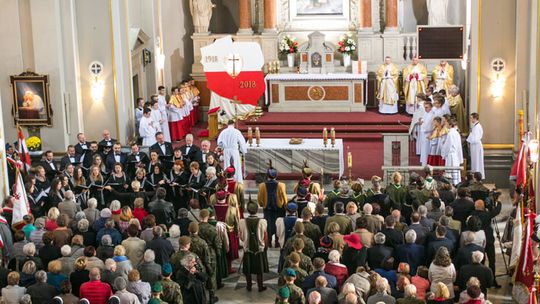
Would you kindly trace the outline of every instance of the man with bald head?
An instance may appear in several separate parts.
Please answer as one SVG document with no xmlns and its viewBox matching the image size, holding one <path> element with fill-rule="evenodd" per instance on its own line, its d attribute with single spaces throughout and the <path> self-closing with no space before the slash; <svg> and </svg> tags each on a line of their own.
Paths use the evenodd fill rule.
<svg viewBox="0 0 540 304">
<path fill-rule="evenodd" d="M 117 141 L 117 140 L 112 138 L 109 130 L 105 129 L 102 133 L 102 135 L 103 139 L 99 142 L 99 151 L 105 155 L 109 153 L 111 150 L 113 146 Z"/>
<path fill-rule="evenodd" d="M 110 296 L 112 296 L 112 291 L 110 285 L 106 283 L 100 281 L 101 277 L 99 268 L 91 268 L 89 275 L 90 281 L 82 284 L 80 288 L 80 298 L 86 298 L 90 303 L 95 304 L 106 304 Z"/>
<path fill-rule="evenodd" d="M 316 278 L 315 283 L 315 287 L 308 290 L 306 294 L 309 300 L 313 299 L 314 300 L 318 298 L 319 302 L 314 303 L 338 303 L 337 293 L 335 289 L 327 287 L 328 283 L 326 277 L 321 275 Z M 318 297 L 315 295 L 318 294 Z"/>
</svg>

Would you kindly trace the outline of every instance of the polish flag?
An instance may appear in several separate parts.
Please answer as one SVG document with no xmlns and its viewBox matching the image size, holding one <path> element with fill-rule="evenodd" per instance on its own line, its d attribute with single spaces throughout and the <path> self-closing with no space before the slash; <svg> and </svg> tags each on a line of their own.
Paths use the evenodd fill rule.
<svg viewBox="0 0 540 304">
<path fill-rule="evenodd" d="M 266 86 L 262 69 L 264 65 L 264 59 L 260 45 L 255 42 L 233 42 L 231 36 L 218 39 L 213 43 L 207 46 L 201 48 L 201 60 L 207 81 L 207 87 L 212 91 L 222 97 L 237 101 L 242 104 L 249 104 L 257 107 L 259 99 L 266 90 Z"/>
<path fill-rule="evenodd" d="M 17 169 L 16 174 L 15 184 L 13 188 L 13 196 L 15 200 L 13 207 L 13 211 L 12 226 L 16 229 L 20 229 L 24 224 L 23 217 L 30 213 L 30 209 L 28 199 L 25 188 L 21 172 Z"/>
<path fill-rule="evenodd" d="M 26 172 L 31 168 L 31 162 L 23 131 L 21 127 L 17 125 L 18 131 L 18 140 L 19 144 L 18 147 L 18 151 L 20 159 L 24 165 L 24 168 Z"/>
</svg>

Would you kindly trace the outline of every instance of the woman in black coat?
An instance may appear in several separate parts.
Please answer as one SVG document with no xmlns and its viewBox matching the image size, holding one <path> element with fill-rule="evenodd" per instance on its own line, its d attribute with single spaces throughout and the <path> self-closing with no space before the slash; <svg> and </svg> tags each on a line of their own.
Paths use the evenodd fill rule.
<svg viewBox="0 0 540 304">
<path fill-rule="evenodd" d="M 197 265 L 197 258 L 192 254 L 187 254 L 181 261 L 182 266 L 177 273 L 177 282 L 181 285 L 183 297 L 185 303 L 196 304 L 207 304 L 205 289 L 205 283 L 208 279 L 207 274 L 201 271 L 201 265 Z"/>
</svg>

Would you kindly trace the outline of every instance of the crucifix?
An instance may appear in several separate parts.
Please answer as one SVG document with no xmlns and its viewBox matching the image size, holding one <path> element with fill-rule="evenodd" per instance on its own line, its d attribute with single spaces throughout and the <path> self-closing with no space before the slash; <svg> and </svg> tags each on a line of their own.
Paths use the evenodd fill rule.
<svg viewBox="0 0 540 304">
<path fill-rule="evenodd" d="M 228 74 L 234 79 L 239 73 L 238 71 L 238 74 L 236 70 L 237 66 L 236 67 L 237 63 L 240 63 L 240 58 L 236 56 L 238 55 L 237 54 L 233 54 L 231 59 L 231 57 L 227 59 L 230 62 L 232 62 L 232 72 Z"/>
</svg>

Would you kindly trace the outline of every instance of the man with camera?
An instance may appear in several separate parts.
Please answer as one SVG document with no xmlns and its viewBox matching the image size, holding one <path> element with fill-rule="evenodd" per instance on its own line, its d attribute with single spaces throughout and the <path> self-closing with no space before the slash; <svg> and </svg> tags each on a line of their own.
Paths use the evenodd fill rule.
<svg viewBox="0 0 540 304">
<path fill-rule="evenodd" d="M 487 257 L 489 261 L 489 267 L 492 271 L 495 278 L 495 248 L 494 244 L 495 240 L 493 228 L 492 223 L 492 219 L 498 215 L 501 211 L 502 205 L 499 200 L 500 192 L 494 190 L 487 198 L 484 203 L 483 199 L 475 201 L 475 208 L 471 215 L 477 216 L 481 219 L 482 225 L 482 229 L 484 230 L 486 237 L 486 245 L 485 250 Z M 494 288 L 500 288 L 500 285 L 494 279 Z M 493 223 L 494 226 L 497 223 Z"/>
</svg>

